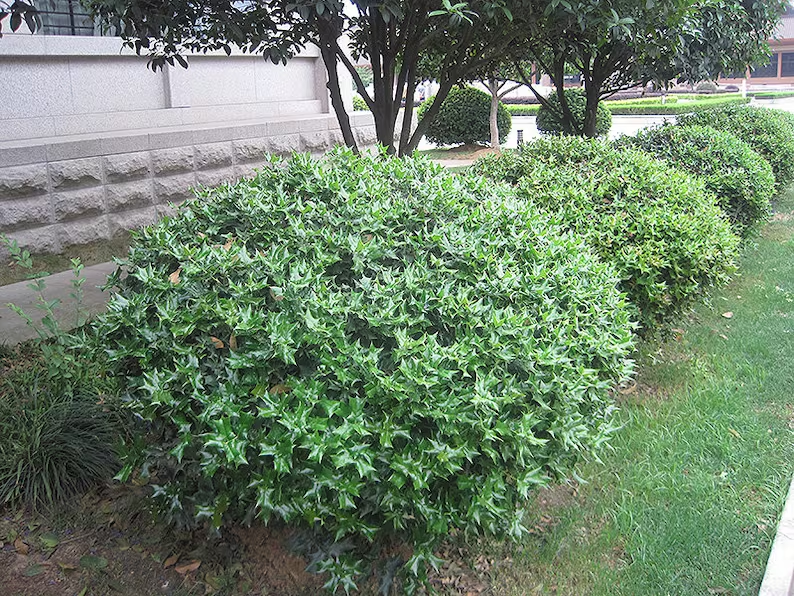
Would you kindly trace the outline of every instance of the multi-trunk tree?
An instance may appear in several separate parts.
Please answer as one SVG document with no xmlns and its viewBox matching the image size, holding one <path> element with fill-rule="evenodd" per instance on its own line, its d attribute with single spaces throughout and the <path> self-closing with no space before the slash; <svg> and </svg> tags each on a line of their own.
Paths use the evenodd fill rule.
<svg viewBox="0 0 794 596">
<path fill-rule="evenodd" d="M 784 0 L 645 0 L 549 0 L 542 17 L 531 22 L 527 35 L 531 42 L 524 47 L 516 47 L 512 57 L 505 57 L 521 70 L 519 60 L 529 60 L 552 77 L 559 102 L 559 117 L 567 134 L 595 136 L 597 103 L 619 91 L 650 82 L 665 86 L 672 80 L 691 82 L 717 78 L 721 74 L 740 71 L 766 57 L 768 40 L 772 35 L 786 4 Z M 564 76 L 570 69 L 580 72 L 586 97 L 586 114 L 583 123 L 574 119 L 563 94 Z M 520 79 L 534 91 L 542 104 L 549 104 L 531 83 L 525 70 Z"/>
</svg>

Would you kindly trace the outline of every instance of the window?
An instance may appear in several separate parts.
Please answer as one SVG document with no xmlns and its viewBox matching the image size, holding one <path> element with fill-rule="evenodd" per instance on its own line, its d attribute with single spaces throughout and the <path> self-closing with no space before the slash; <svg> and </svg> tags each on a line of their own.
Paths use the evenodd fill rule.
<svg viewBox="0 0 794 596">
<path fill-rule="evenodd" d="M 775 53 L 771 55 L 767 64 L 757 66 L 751 73 L 751 78 L 777 78 L 777 70 L 779 54 Z"/>
<path fill-rule="evenodd" d="M 794 53 L 783 53 L 781 59 L 781 76 L 787 77 L 788 76 L 794 76 Z"/>
<path fill-rule="evenodd" d="M 84 8 L 80 4 L 79 0 L 52 0 L 48 2 L 39 4 L 47 7 L 39 10 L 42 22 L 41 32 L 45 35 L 57 35 L 90 36 L 99 34 L 98 30 Z"/>
</svg>

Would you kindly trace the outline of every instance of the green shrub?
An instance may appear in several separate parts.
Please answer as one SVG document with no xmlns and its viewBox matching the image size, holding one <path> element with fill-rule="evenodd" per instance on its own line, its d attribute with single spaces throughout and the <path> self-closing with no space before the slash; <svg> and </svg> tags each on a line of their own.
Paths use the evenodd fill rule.
<svg viewBox="0 0 794 596">
<path fill-rule="evenodd" d="M 207 191 L 181 208 L 179 214 L 137 234 L 120 285 L 98 327 L 116 371 L 127 379 L 131 407 L 144 423 L 148 447 L 127 459 L 124 476 L 138 468 L 152 472 L 156 499 L 173 521 L 206 521 L 218 528 L 225 520 L 278 519 L 320 527 L 340 542 L 350 539 L 358 547 L 323 563 L 332 589 L 362 570 L 361 558 L 392 536 L 415 547 L 405 573 L 421 575 L 437 540 L 453 530 L 519 535 L 527 491 L 569 471 L 577 458 L 600 445 L 611 432 L 609 389 L 630 370 L 631 330 L 627 309 L 612 272 L 582 244 L 513 195 L 508 187 L 449 173 L 421 158 L 357 157 L 339 148 L 316 162 L 303 154 L 260 172 L 255 178 Z"/>
<path fill-rule="evenodd" d="M 501 158 L 489 157 L 481 159 L 472 166 L 471 171 L 516 184 L 520 194 L 543 209 L 558 213 L 572 230 L 584 237 L 604 259 L 613 263 L 622 278 L 622 287 L 637 309 L 642 333 L 649 334 L 666 326 L 698 297 L 711 287 L 725 282 L 734 269 L 738 241 L 711 194 L 705 191 L 700 181 L 638 150 L 620 150 L 603 141 L 569 137 L 553 137 L 523 145 L 519 151 L 507 152 Z"/>
<path fill-rule="evenodd" d="M 369 111 L 369 108 L 364 98 L 357 94 L 353 94 L 353 107 L 354 111 Z"/>
<path fill-rule="evenodd" d="M 719 206 L 732 222 L 734 230 L 739 235 L 746 236 L 768 217 L 770 210 L 770 200 L 774 193 L 775 181 L 771 166 L 751 146 L 730 133 L 703 126 L 686 126 L 667 125 L 640 131 L 635 137 L 624 137 L 618 142 L 625 146 L 633 146 L 661 158 L 698 176 L 703 180 L 706 188 L 717 196 Z"/>
<path fill-rule="evenodd" d="M 490 120 L 491 98 L 489 94 L 471 87 L 453 89 L 444 101 L 438 113 L 430 125 L 425 136 L 429 141 L 438 145 L 447 145 L 485 143 L 490 142 Z M 497 113 L 497 121 L 500 143 L 504 143 L 511 128 L 511 115 L 500 101 Z M 424 102 L 417 111 L 417 116 L 420 120 L 434 100 L 434 96 Z"/>
<path fill-rule="evenodd" d="M 564 132 L 559 116 L 562 111 L 559 99 L 556 93 L 552 93 L 548 98 L 551 109 L 543 105 L 538 109 L 536 123 L 539 131 L 544 134 L 560 134 Z M 584 90 L 577 88 L 571 88 L 564 91 L 565 97 L 574 120 L 580 128 L 584 124 L 586 108 L 586 98 Z M 612 116 L 610 111 L 603 102 L 599 102 L 596 114 L 596 136 L 604 136 L 608 134 L 612 123 Z"/>
<path fill-rule="evenodd" d="M 752 106 L 736 105 L 727 105 L 716 108 L 678 117 L 678 123 L 684 125 L 702 125 L 733 133 L 751 146 L 769 162 L 774 172 L 778 185 L 785 185 L 794 180 L 794 126 L 791 115 L 782 111 Z"/>
<path fill-rule="evenodd" d="M 24 362 L 14 364 L 15 369 L 0 378 L 0 504 L 24 505 L 36 508 L 67 502 L 71 497 L 96 483 L 110 479 L 119 469 L 113 445 L 119 440 L 121 425 L 118 417 L 93 384 L 85 380 L 54 377 L 48 373 L 49 364 L 32 363 L 24 356 Z"/>
</svg>

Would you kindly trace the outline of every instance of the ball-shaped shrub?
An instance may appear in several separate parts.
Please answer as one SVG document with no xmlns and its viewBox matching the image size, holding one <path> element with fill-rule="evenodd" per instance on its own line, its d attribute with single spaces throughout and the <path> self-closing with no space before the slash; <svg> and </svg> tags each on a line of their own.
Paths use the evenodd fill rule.
<svg viewBox="0 0 794 596">
<path fill-rule="evenodd" d="M 200 198 L 187 202 L 177 215 L 137 234 L 122 277 L 98 328 L 115 371 L 126 378 L 130 407 L 141 417 L 146 441 L 131 446 L 124 475 L 140 467 L 152 474 L 160 504 L 171 515 L 220 525 L 226 520 L 279 518 L 322 528 L 339 541 L 348 538 L 369 552 L 384 538 L 395 534 L 414 545 L 414 572 L 437 540 L 453 528 L 477 532 L 521 534 L 521 510 L 530 489 L 568 471 L 575 460 L 601 443 L 610 431 L 610 388 L 630 370 L 631 328 L 627 307 L 611 268 L 596 258 L 585 245 L 512 194 L 512 189 L 484 179 L 456 176 L 423 160 L 355 156 L 342 148 L 316 161 L 302 154 L 259 173 L 255 178 L 204 192 Z M 348 560 L 343 568 L 329 567 L 333 575 L 359 568 Z"/>
<path fill-rule="evenodd" d="M 620 150 L 603 141 L 571 137 L 550 137 L 522 146 L 520 151 L 508 152 L 501 158 L 487 157 L 475 163 L 472 170 L 495 179 L 516 182 L 520 195 L 542 208 L 559 214 L 571 230 L 586 238 L 602 258 L 614 264 L 622 279 L 622 287 L 637 309 L 642 333 L 648 335 L 666 327 L 686 308 L 707 290 L 726 281 L 735 268 L 738 239 L 732 232 L 729 223 L 701 182 L 692 176 L 638 150 Z"/>
<path fill-rule="evenodd" d="M 470 87 L 452 89 L 442 104 L 440 109 L 428 128 L 425 136 L 429 141 L 438 145 L 448 145 L 486 143 L 490 141 L 490 122 L 491 96 L 483 91 Z M 511 115 L 503 104 L 499 102 L 497 113 L 497 123 L 500 143 L 504 143 L 512 125 Z M 420 120 L 435 100 L 434 96 L 424 102 L 418 109 L 417 116 Z"/>
<path fill-rule="evenodd" d="M 663 159 L 700 177 L 706 188 L 717 196 L 719 206 L 731 221 L 735 232 L 745 237 L 769 216 L 770 200 L 774 194 L 775 180 L 770 164 L 747 144 L 731 133 L 719 131 L 706 126 L 688 126 L 666 125 L 660 127 L 641 130 L 635 137 L 624 137 L 618 142 L 622 146 L 633 146 Z"/>
<path fill-rule="evenodd" d="M 560 116 L 562 109 L 559 98 L 556 93 L 552 93 L 547 99 L 551 107 L 540 106 L 536 120 L 536 125 L 539 131 L 544 134 L 566 134 L 567 132 L 563 126 Z M 581 130 L 584 125 L 586 109 L 586 98 L 584 90 L 577 88 L 569 88 L 564 91 L 565 98 L 577 128 Z M 612 115 L 610 110 L 603 102 L 599 102 L 596 114 L 596 136 L 606 136 L 611 128 L 612 120 Z"/>
<path fill-rule="evenodd" d="M 777 182 L 781 186 L 794 181 L 794 120 L 791 115 L 783 111 L 746 105 L 727 105 L 680 116 L 676 120 L 680 125 L 701 125 L 732 133 L 750 145 L 771 164 Z"/>
<path fill-rule="evenodd" d="M 369 111 L 369 107 L 363 97 L 356 93 L 353 97 L 353 107 L 354 111 Z"/>
</svg>

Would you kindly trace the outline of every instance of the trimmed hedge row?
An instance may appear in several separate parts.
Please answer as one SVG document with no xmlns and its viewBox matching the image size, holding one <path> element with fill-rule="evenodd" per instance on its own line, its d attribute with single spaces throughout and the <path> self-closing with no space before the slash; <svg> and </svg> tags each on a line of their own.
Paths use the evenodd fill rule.
<svg viewBox="0 0 794 596">
<path fill-rule="evenodd" d="M 774 172 L 768 162 L 753 150 L 751 146 L 730 133 L 703 126 L 664 125 L 659 127 L 642 130 L 635 137 L 623 137 L 618 141 L 619 145 L 636 147 L 667 161 L 698 176 L 704 183 L 707 189 L 716 195 L 721 208 L 731 221 L 737 234 L 748 237 L 770 214 L 770 200 L 774 194 L 775 184 Z"/>
<path fill-rule="evenodd" d="M 350 587 L 365 570 L 364 561 L 394 536 L 413 545 L 413 556 L 403 567 L 406 584 L 422 578 L 437 542 L 452 530 L 520 537 L 530 490 L 568 473 L 579 458 L 601 446 L 613 430 L 611 388 L 631 372 L 632 323 L 613 268 L 596 258 L 586 245 L 504 186 L 485 179 L 453 175 L 425 160 L 359 156 L 341 148 L 316 161 L 302 154 L 263 170 L 255 178 L 205 191 L 181 207 L 178 215 L 137 233 L 117 289 L 97 326 L 114 372 L 125 380 L 130 407 L 140 420 L 139 440 L 129 447 L 122 476 L 149 473 L 161 511 L 174 522 L 219 527 L 230 521 L 278 518 L 321 531 L 337 543 L 318 566 L 330 573 L 329 588 Z"/>
<path fill-rule="evenodd" d="M 642 334 L 650 335 L 670 324 L 674 318 L 712 287 L 724 283 L 735 269 L 738 240 L 710 194 L 699 180 L 638 150 L 617 148 L 606 141 L 569 137 L 552 137 L 537 140 L 501 157 L 487 156 L 474 164 L 473 171 L 493 179 L 515 184 L 520 196 L 542 209 L 556 214 L 568 228 L 585 239 L 603 259 L 614 264 L 621 277 L 621 286 L 636 308 Z"/>
<path fill-rule="evenodd" d="M 680 116 L 676 121 L 682 125 L 701 125 L 732 133 L 750 145 L 769 162 L 774 172 L 778 185 L 786 185 L 794 180 L 794 115 L 783 111 L 751 106 L 738 105 L 730 105 L 706 111 Z"/>
<path fill-rule="evenodd" d="M 749 103 L 750 98 L 710 96 L 691 102 L 678 100 L 674 97 L 669 97 L 664 105 L 658 98 L 651 99 L 608 101 L 602 102 L 610 111 L 614 115 L 675 115 L 711 109 L 719 105 L 726 104 L 730 105 L 734 104 L 741 105 Z M 517 104 L 507 105 L 508 111 L 514 116 L 536 116 L 540 106 L 536 104 L 523 105 Z"/>
</svg>

